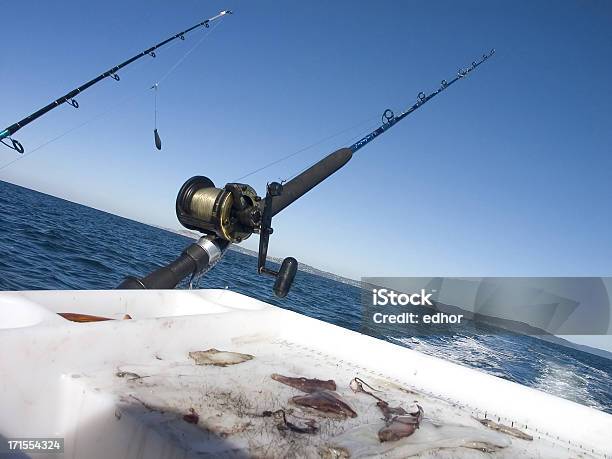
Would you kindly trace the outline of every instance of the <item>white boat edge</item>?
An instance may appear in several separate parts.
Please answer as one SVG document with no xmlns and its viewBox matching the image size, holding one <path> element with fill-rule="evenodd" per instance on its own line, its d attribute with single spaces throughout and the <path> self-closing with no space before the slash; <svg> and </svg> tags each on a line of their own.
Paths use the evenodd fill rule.
<svg viewBox="0 0 612 459">
<path fill-rule="evenodd" d="M 518 384 L 412 350 L 276 307 L 231 291 L 210 289 L 206 290 L 25 291 L 0 293 L 0 345 L 4 351 L 0 366 L 0 434 L 6 437 L 38 436 L 52 433 L 66 435 L 61 424 L 48 418 L 58 408 L 53 398 L 54 382 L 45 379 L 45 375 L 64 376 L 73 373 L 77 362 L 91 362 L 92 354 L 101 362 L 124 346 L 127 353 L 132 346 L 127 343 L 110 343 L 100 349 L 91 348 L 92 339 L 101 336 L 112 336 L 128 326 L 133 335 L 162 323 L 180 324 L 180 337 L 193 337 L 205 329 L 208 335 L 204 341 L 216 341 L 220 349 L 237 336 L 268 335 L 276 340 L 289 339 L 338 362 L 349 364 L 357 370 L 380 376 L 415 390 L 458 405 L 477 416 L 486 415 L 491 419 L 521 428 L 530 434 L 543 435 L 567 445 L 569 449 L 608 457 L 612 457 L 612 415 Z M 67 322 L 55 313 L 68 311 L 118 318 L 128 313 L 133 319 L 81 324 Z M 215 328 L 214 323 L 230 314 L 232 329 Z M 88 364 L 83 363 L 83 371 L 87 371 Z"/>
</svg>

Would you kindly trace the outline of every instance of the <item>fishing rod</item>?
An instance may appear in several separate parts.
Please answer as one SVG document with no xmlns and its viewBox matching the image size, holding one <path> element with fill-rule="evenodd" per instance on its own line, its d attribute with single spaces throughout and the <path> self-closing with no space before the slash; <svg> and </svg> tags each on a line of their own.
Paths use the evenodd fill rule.
<svg viewBox="0 0 612 459">
<path fill-rule="evenodd" d="M 79 94 L 97 83 L 108 77 L 112 78 L 116 81 L 120 81 L 120 75 L 116 72 L 141 58 L 148 55 L 155 59 L 156 55 L 156 50 L 177 39 L 185 40 L 185 35 L 192 31 L 201 27 L 208 28 L 211 23 L 233 12 L 229 10 L 225 10 L 216 15 L 174 35 L 104 72 L 91 80 L 76 88 L 21 120 L 11 125 L 0 132 L 0 142 L 6 146 L 22 154 L 25 150 L 21 143 L 11 137 L 15 133 L 25 126 L 39 118 L 62 104 L 67 103 L 75 108 L 79 108 L 79 104 L 75 98 Z"/>
<path fill-rule="evenodd" d="M 186 181 L 179 191 L 176 202 L 176 212 L 178 220 L 184 227 L 205 234 L 197 242 L 189 245 L 176 260 L 142 278 L 128 277 L 117 287 L 121 289 L 164 289 L 173 288 L 189 275 L 193 278 L 205 272 L 218 262 L 231 243 L 240 243 L 254 233 L 259 234 L 258 265 L 257 270 L 259 274 L 267 274 L 275 277 L 274 293 L 281 298 L 287 295 L 297 271 L 298 263 L 294 257 L 284 258 L 278 271 L 266 266 L 269 238 L 273 231 L 271 224 L 273 217 L 349 162 L 354 153 L 385 132 L 456 82 L 465 77 L 494 54 L 493 48 L 488 54 L 483 54 L 481 60 L 472 62 L 471 66 L 460 70 L 451 81 L 442 80 L 440 87 L 428 95 L 422 92 L 418 94 L 416 103 L 396 117 L 389 108 L 383 112 L 380 126 L 350 146 L 341 148 L 325 157 L 285 184 L 276 182 L 268 183 L 265 198 L 259 197 L 250 185 L 238 183 L 227 183 L 224 188 L 217 188 L 209 178 L 202 176 L 195 176 Z"/>
</svg>

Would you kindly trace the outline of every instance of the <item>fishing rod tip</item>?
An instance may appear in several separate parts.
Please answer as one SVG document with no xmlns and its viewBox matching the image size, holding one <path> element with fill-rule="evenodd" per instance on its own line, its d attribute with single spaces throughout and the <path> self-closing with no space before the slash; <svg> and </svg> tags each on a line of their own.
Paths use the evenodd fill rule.
<svg viewBox="0 0 612 459">
<path fill-rule="evenodd" d="M 233 14 L 233 11 L 229 10 L 225 10 L 221 12 L 222 15 L 229 14 Z"/>
</svg>

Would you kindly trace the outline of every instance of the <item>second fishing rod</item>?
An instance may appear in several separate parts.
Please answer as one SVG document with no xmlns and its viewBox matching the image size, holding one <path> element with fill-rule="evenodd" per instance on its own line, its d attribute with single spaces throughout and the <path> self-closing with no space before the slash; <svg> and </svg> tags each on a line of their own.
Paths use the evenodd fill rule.
<svg viewBox="0 0 612 459">
<path fill-rule="evenodd" d="M 80 107 L 78 103 L 74 98 L 78 95 L 92 86 L 107 78 L 112 78 L 118 82 L 120 78 L 118 71 L 145 56 L 156 57 L 156 50 L 177 39 L 185 40 L 185 35 L 201 27 L 208 28 L 213 22 L 218 20 L 227 15 L 232 14 L 231 10 L 224 10 L 218 14 L 176 34 L 158 43 L 104 72 L 48 104 L 19 121 L 12 124 L 0 132 L 0 142 L 6 146 L 22 154 L 25 150 L 22 144 L 11 136 L 25 126 L 36 120 L 52 110 L 66 103 L 76 108 Z"/>
</svg>

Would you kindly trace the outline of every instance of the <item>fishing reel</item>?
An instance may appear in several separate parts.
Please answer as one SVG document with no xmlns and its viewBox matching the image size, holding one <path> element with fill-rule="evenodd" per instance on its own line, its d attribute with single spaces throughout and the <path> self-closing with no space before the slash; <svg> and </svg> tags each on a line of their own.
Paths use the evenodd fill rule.
<svg viewBox="0 0 612 459">
<path fill-rule="evenodd" d="M 286 297 L 296 275 L 298 264 L 296 258 L 288 257 L 284 259 L 278 272 L 266 266 L 269 238 L 273 231 L 271 224 L 273 212 L 272 206 L 274 198 L 280 197 L 283 192 L 283 186 L 276 182 L 268 183 L 266 196 L 262 199 L 250 185 L 236 183 L 227 183 L 224 188 L 217 188 L 209 178 L 202 176 L 195 176 L 185 182 L 178 193 L 176 203 L 176 212 L 179 222 L 185 227 L 231 243 L 240 243 L 255 233 L 260 235 L 258 255 L 258 273 L 271 275 L 276 278 L 273 290 L 278 297 Z"/>
</svg>

